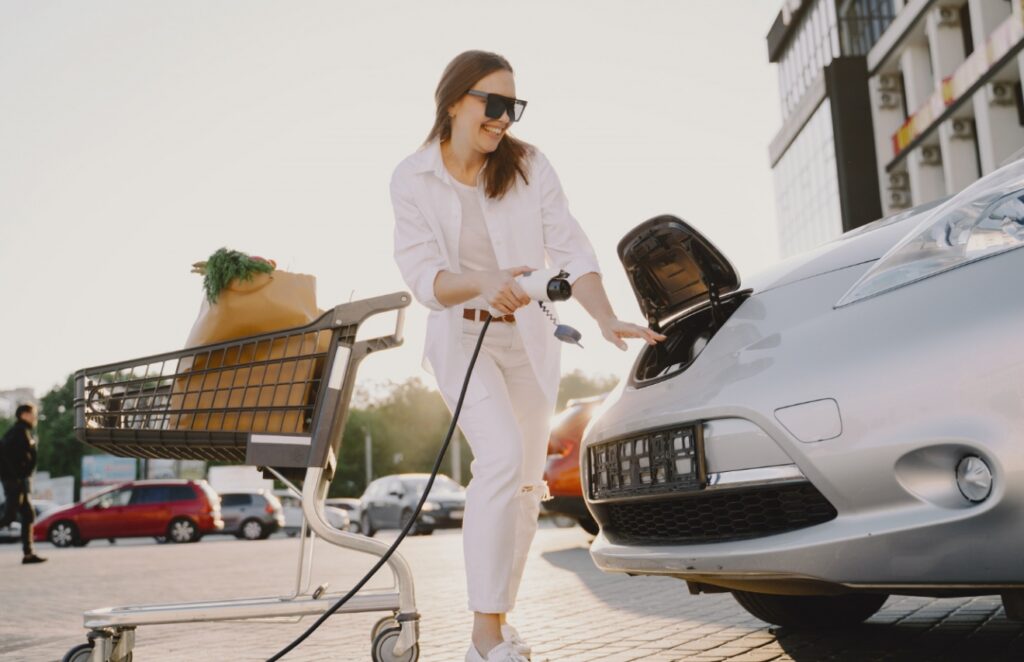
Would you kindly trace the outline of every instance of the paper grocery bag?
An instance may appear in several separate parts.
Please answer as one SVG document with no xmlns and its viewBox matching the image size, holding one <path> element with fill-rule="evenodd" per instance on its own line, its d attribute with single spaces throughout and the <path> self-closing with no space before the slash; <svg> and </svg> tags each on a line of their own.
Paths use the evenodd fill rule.
<svg viewBox="0 0 1024 662">
<path fill-rule="evenodd" d="M 329 329 L 245 343 L 188 357 L 180 360 L 169 409 L 177 412 L 170 420 L 170 429 L 280 433 L 309 433 L 311 413 L 331 336 Z M 322 315 L 315 302 L 315 276 L 275 270 L 270 273 L 255 274 L 251 281 L 233 281 L 219 294 L 217 302 L 212 304 L 205 298 L 186 343 L 189 348 L 303 326 Z"/>
</svg>

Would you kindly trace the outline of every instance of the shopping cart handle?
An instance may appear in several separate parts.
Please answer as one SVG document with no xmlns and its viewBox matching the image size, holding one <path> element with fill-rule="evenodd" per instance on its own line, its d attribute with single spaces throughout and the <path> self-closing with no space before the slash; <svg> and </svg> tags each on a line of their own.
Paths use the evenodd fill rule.
<svg viewBox="0 0 1024 662">
<path fill-rule="evenodd" d="M 371 345 L 375 349 L 399 346 L 403 341 L 403 332 L 406 309 L 410 304 L 412 300 L 410 293 L 403 291 L 390 294 L 355 301 L 335 306 L 332 312 L 332 325 L 336 327 L 351 326 L 359 326 L 369 317 L 394 310 L 397 311 L 395 330 L 393 334 L 370 339 L 363 341 Z"/>
</svg>

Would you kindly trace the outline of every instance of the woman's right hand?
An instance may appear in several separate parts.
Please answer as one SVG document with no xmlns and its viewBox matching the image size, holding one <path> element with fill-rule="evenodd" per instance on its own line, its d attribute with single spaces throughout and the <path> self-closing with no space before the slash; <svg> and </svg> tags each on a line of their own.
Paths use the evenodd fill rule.
<svg viewBox="0 0 1024 662">
<path fill-rule="evenodd" d="M 502 270 L 477 272 L 477 277 L 480 296 L 486 300 L 494 310 L 499 311 L 502 315 L 513 313 L 517 308 L 527 305 L 531 300 L 515 280 L 516 276 L 536 269 L 526 266 L 518 266 Z"/>
</svg>

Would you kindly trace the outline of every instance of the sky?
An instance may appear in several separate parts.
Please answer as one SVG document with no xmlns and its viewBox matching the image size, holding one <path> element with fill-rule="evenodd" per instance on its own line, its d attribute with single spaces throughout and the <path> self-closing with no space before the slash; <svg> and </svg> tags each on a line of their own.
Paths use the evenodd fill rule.
<svg viewBox="0 0 1024 662">
<path fill-rule="evenodd" d="M 768 145 L 780 125 L 776 71 L 767 60 L 765 36 L 782 3 L 770 0 L 521 0 L 516 3 L 468 1 L 102 0 L 76 1 L 3 0 L 0 5 L 0 285 L 5 305 L 0 330 L 0 390 L 28 385 L 40 396 L 75 370 L 177 349 L 184 344 L 202 300 L 201 278 L 189 266 L 223 246 L 275 259 L 281 269 L 316 275 L 319 307 L 408 289 L 392 258 L 394 216 L 387 187 L 395 165 L 423 143 L 435 114 L 433 93 L 445 65 L 464 49 L 500 52 L 514 67 L 517 95 L 530 103 L 511 133 L 543 149 L 559 175 L 572 212 L 595 247 L 611 303 L 619 319 L 645 324 L 614 248 L 625 233 L 653 215 L 674 214 L 693 224 L 728 256 L 743 278 L 778 261 L 777 230 Z M 584 348 L 564 346 L 562 372 L 623 376 L 643 343 L 630 338 L 625 353 L 603 339 L 597 326 L 577 301 L 558 304 L 561 320 L 581 330 Z M 357 384 L 370 389 L 415 376 L 434 384 L 420 366 L 427 309 L 414 301 L 407 313 L 403 346 L 370 356 L 361 366 Z M 393 314 L 367 322 L 360 337 L 386 334 L 395 322 Z"/>
</svg>

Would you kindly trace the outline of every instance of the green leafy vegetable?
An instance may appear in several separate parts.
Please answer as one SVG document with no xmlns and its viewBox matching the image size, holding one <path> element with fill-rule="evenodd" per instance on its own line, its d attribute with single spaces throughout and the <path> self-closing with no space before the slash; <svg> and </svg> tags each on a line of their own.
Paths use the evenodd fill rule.
<svg viewBox="0 0 1024 662">
<path fill-rule="evenodd" d="M 222 247 L 212 254 L 205 263 L 199 263 L 195 266 L 202 265 L 199 270 L 204 276 L 204 287 L 208 301 L 212 304 L 216 302 L 221 292 L 235 279 L 250 281 L 256 273 L 269 273 L 274 271 L 276 265 L 270 260 L 252 257 L 244 253 Z"/>
</svg>

